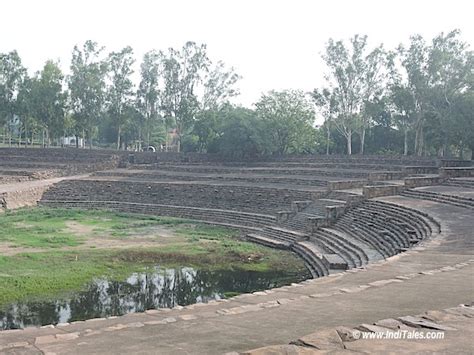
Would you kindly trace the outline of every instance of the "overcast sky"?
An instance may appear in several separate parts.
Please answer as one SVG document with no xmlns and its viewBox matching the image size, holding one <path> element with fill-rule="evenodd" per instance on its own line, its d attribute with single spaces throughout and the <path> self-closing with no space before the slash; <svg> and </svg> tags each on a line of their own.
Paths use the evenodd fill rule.
<svg viewBox="0 0 474 355">
<path fill-rule="evenodd" d="M 429 39 L 442 31 L 446 32 L 455 28 L 461 29 L 464 39 L 472 45 L 474 41 L 474 7 L 469 0 L 325 0 L 168 0 L 2 0 L 0 4 L 0 53 L 17 49 L 24 63 L 32 72 L 39 70 L 47 59 L 60 60 L 63 70 L 67 73 L 73 46 L 89 39 L 95 40 L 106 47 L 108 51 L 118 50 L 127 45 L 133 46 L 138 64 L 146 51 L 153 49 L 179 48 L 188 40 L 207 44 L 210 58 L 215 61 L 222 60 L 229 66 L 233 66 L 243 78 L 239 85 L 241 96 L 235 101 L 244 105 L 250 105 L 258 99 L 261 93 L 273 89 L 301 89 L 309 91 L 323 83 L 322 74 L 324 67 L 319 57 L 328 38 L 346 39 L 357 33 L 368 35 L 370 44 L 374 45 L 383 42 L 388 49 L 408 40 L 410 34 L 419 33 Z"/>
</svg>

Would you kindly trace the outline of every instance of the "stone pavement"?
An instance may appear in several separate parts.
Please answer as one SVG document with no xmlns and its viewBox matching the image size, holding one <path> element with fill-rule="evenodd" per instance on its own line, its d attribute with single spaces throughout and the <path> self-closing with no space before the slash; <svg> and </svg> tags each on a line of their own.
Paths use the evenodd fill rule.
<svg viewBox="0 0 474 355">
<path fill-rule="evenodd" d="M 429 311 L 419 315 L 384 319 L 371 324 L 361 324 L 354 328 L 350 328 L 342 326 L 332 329 L 322 330 L 302 337 L 288 344 L 270 346 L 243 352 L 242 355 L 295 354 L 347 353 L 368 353 L 373 354 L 404 353 L 435 353 L 472 354 L 474 349 L 474 306 L 462 304 L 458 306 L 442 310 Z M 232 355 L 235 353 L 227 353 L 227 355 Z"/>
<path fill-rule="evenodd" d="M 100 319 L 22 330 L 0 332 L 0 352 L 18 354 L 218 354 L 230 352 L 241 352 L 256 348 L 278 344 L 287 344 L 309 333 L 332 329 L 342 325 L 353 327 L 362 324 L 370 324 L 382 319 L 421 314 L 430 310 L 440 310 L 472 302 L 474 293 L 474 224 L 471 210 L 403 197 L 395 196 L 380 199 L 428 212 L 441 223 L 442 232 L 412 249 L 387 260 L 326 277 L 263 292 L 238 296 L 228 300 L 167 310 L 157 310 L 106 319 Z M 364 348 L 354 350 L 370 349 L 371 343 Z"/>
</svg>

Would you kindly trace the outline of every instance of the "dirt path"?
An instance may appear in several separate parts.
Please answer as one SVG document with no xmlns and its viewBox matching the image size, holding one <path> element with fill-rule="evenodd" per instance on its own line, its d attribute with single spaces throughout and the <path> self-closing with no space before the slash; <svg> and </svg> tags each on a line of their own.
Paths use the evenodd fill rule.
<svg viewBox="0 0 474 355">
<path fill-rule="evenodd" d="M 70 180 L 86 178 L 92 174 L 82 174 L 84 175 L 67 176 L 41 180 L 25 181 L 21 182 L 9 183 L 0 185 L 0 194 L 11 192 L 15 192 L 23 190 L 26 190 L 34 188 L 45 187 L 64 180 Z"/>
</svg>

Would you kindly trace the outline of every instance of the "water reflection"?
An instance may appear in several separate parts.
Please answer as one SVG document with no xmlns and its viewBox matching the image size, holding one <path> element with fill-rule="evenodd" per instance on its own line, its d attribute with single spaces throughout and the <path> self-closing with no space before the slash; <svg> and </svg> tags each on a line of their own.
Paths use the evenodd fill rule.
<svg viewBox="0 0 474 355">
<path fill-rule="evenodd" d="M 13 329 L 36 325 L 54 324 L 143 311 L 148 309 L 161 308 L 168 308 L 178 305 L 185 305 L 223 298 L 226 292 L 237 292 L 241 293 L 256 291 L 300 281 L 309 276 L 282 272 L 265 272 L 220 270 L 216 271 L 198 270 L 188 267 L 174 269 L 155 267 L 146 272 L 132 274 L 126 281 L 111 281 L 104 279 L 98 279 L 89 284 L 85 291 L 79 292 L 65 299 L 42 301 L 29 301 L 12 304 L 0 310 L 0 329 Z"/>
</svg>

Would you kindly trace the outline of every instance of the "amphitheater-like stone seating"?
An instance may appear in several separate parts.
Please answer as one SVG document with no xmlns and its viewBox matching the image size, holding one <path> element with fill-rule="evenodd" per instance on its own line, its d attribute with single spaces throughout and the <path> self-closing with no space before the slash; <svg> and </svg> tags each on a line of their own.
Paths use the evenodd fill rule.
<svg viewBox="0 0 474 355">
<path fill-rule="evenodd" d="M 165 215 L 230 226 L 246 232 L 248 240 L 272 247 L 292 250 L 303 258 L 314 277 L 349 268 L 362 266 L 373 260 L 388 257 L 404 250 L 428 236 L 432 232 L 410 211 L 363 201 L 362 193 L 341 191 L 336 188 L 357 188 L 369 183 L 376 187 L 388 186 L 383 180 L 397 179 L 415 174 L 431 172 L 438 168 L 434 160 L 424 159 L 365 157 L 309 157 L 262 162 L 221 164 L 213 158 L 196 155 L 192 157 L 144 153 L 121 156 L 128 161 L 127 168 L 115 169 L 98 172 L 86 179 L 64 181 L 51 188 L 42 198 L 41 205 L 55 207 L 78 208 L 104 208 L 127 212 Z M 405 169 L 406 164 L 417 168 Z"/>
<path fill-rule="evenodd" d="M 321 192 L 308 190 L 295 190 L 247 186 L 215 185 L 188 183 L 147 182 L 139 181 L 120 181 L 98 180 L 92 179 L 70 180 L 59 183 L 46 193 L 43 200 L 54 201 L 103 201 L 136 202 L 151 204 L 167 204 L 177 206 L 188 206 L 241 211 L 272 214 L 290 205 L 292 201 L 314 195 L 318 197 Z"/>
<path fill-rule="evenodd" d="M 47 149 L 35 148 L 0 148 L 0 177 L 9 176 L 9 178 L 0 178 L 0 183 L 5 183 L 29 180 L 36 180 L 62 176 L 74 175 L 115 168 L 119 165 L 121 158 L 120 154 L 113 151 L 51 148 Z M 17 181 L 10 177 L 18 177 Z"/>
<path fill-rule="evenodd" d="M 442 184 L 442 185 L 449 186 L 453 186 L 467 188 L 473 188 L 474 190 L 474 178 L 452 178 L 445 180 Z"/>
</svg>

